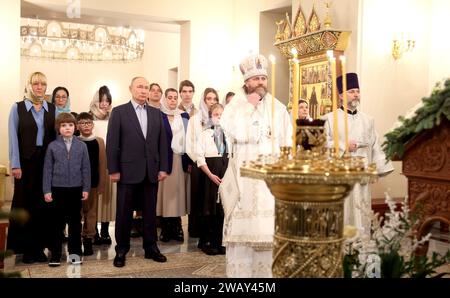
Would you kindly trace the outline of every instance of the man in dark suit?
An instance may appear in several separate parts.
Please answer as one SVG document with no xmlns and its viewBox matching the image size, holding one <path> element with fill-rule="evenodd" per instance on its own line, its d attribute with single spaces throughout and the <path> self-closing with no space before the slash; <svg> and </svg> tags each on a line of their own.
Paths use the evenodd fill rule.
<svg viewBox="0 0 450 298">
<path fill-rule="evenodd" d="M 113 109 L 109 122 L 108 128 L 106 149 L 107 153 L 108 170 L 112 181 L 117 183 L 117 205 L 115 231 L 116 243 L 116 254 L 113 264 L 117 267 L 123 267 L 125 263 L 125 257 L 130 247 L 130 235 L 133 213 L 133 200 L 141 200 L 143 208 L 143 219 L 144 223 L 143 246 L 145 253 L 145 258 L 164 263 L 168 259 L 161 254 L 157 245 L 156 218 L 156 206 L 158 183 L 167 177 L 168 161 L 166 146 L 167 141 L 160 111 L 148 105 L 146 100 L 149 96 L 149 83 L 144 77 L 137 77 L 132 80 L 129 88 L 132 95 L 131 101 Z"/>
</svg>

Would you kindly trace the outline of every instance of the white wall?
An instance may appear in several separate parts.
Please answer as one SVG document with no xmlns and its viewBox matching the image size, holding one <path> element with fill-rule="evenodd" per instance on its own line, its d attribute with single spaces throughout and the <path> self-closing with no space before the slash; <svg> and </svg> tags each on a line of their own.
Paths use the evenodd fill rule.
<svg viewBox="0 0 450 298">
<path fill-rule="evenodd" d="M 191 29 L 189 21 L 182 23 L 180 30 L 180 53 L 179 76 L 179 82 L 189 78 L 190 76 L 190 56 L 191 48 L 190 35 Z"/>
<path fill-rule="evenodd" d="M 276 59 L 275 68 L 275 83 L 276 81 L 275 90 L 275 96 L 283 103 L 287 104 L 289 100 L 289 66 L 288 61 L 274 45 L 275 40 L 275 36 L 277 32 L 277 27 L 275 22 L 285 18 L 285 13 L 264 13 L 266 12 L 260 14 L 260 26 L 259 30 L 260 40 L 260 50 L 259 52 L 269 58 L 269 55 L 273 55 Z M 269 61 L 269 71 L 268 69 L 269 79 L 268 85 L 270 93 L 272 74 L 271 65 Z"/>
<path fill-rule="evenodd" d="M 55 61 L 22 57 L 21 62 L 21 82 L 20 86 L 25 86 L 25 81 L 28 74 L 34 71 L 41 71 L 46 74 L 48 81 L 47 93 L 51 94 L 54 88 L 58 86 L 63 86 L 69 89 L 71 100 L 71 109 L 76 112 L 89 111 L 89 104 L 98 88 L 103 85 L 107 85 L 110 89 L 113 99 L 113 106 L 126 102 L 130 99 L 129 86 L 131 79 L 136 76 L 144 76 L 151 82 L 156 82 L 160 84 L 163 89 L 167 88 L 169 76 L 168 71 L 179 64 L 179 34 L 175 33 L 150 32 L 146 31 L 144 54 L 142 60 L 127 63 L 99 62 Z"/>
<path fill-rule="evenodd" d="M 450 50 L 450 40 L 448 37 L 448 30 L 450 27 L 450 20 L 449 16 L 450 12 L 450 1 L 446 0 L 432 0 L 432 9 L 431 30 L 430 34 L 431 38 L 429 54 L 430 76 L 428 93 L 430 93 L 436 82 L 437 82 L 450 77 L 450 60 L 449 56 Z"/>
<path fill-rule="evenodd" d="M 178 87 L 176 86 L 169 86 L 169 70 L 178 67 L 180 63 L 180 33 L 168 33 L 147 31 L 145 39 L 145 50 L 142 65 L 144 69 L 143 72 L 144 76 L 151 82 L 156 82 L 160 84 L 163 90 L 163 91 L 169 87 Z"/>
<path fill-rule="evenodd" d="M 0 34 L 5 42 L 0 48 L 0 103 L 2 107 L 0 111 L 0 164 L 7 166 L 9 169 L 8 140 L 8 120 L 10 108 L 12 104 L 20 99 L 20 82 L 19 78 L 20 50 L 20 1 L 14 0 L 3 0 L 1 5 L 0 14 Z M 6 189 L 5 197 L 9 199 L 12 195 L 11 179 L 7 180 L 8 186 Z"/>
<path fill-rule="evenodd" d="M 362 99 L 361 108 L 375 118 L 376 129 L 383 142 L 382 136 L 391 129 L 397 118 L 420 101 L 422 97 L 428 94 L 429 85 L 428 81 L 430 65 L 428 51 L 430 24 L 431 2 L 424 0 L 393 1 L 363 0 L 361 29 L 363 33 L 362 35 L 360 56 L 361 64 L 359 69 Z M 393 196 L 404 197 L 407 192 L 406 178 L 401 173 L 401 163 L 396 161 L 395 165 L 396 171 L 373 186 L 373 197 L 383 197 L 384 191 L 390 189 Z M 408 53 L 398 60 L 394 60 L 391 53 L 392 39 L 400 31 L 407 31 L 417 40 L 416 47 L 412 53 Z"/>
</svg>

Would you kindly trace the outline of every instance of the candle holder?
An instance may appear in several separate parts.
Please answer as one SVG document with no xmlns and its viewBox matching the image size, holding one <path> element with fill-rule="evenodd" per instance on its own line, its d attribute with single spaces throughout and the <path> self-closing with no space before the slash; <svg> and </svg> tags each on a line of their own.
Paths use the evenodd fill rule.
<svg viewBox="0 0 450 298">
<path fill-rule="evenodd" d="M 275 227 L 272 272 L 274 277 L 342 277 L 342 247 L 344 239 L 343 232 L 344 200 L 356 183 L 364 184 L 376 181 L 377 175 L 375 164 L 365 166 L 363 158 L 347 156 L 340 157 L 331 150 L 326 148 L 326 136 L 324 130 L 324 120 L 297 120 L 297 145 L 298 151 L 294 157 L 290 151 L 291 147 L 280 147 L 280 155 L 274 162 L 266 163 L 262 155 L 255 161 L 247 163 L 241 168 L 241 176 L 264 180 L 275 197 Z"/>
<path fill-rule="evenodd" d="M 319 120 L 297 119 L 297 138 L 300 150 L 299 151 L 300 158 L 304 151 L 310 150 L 321 153 L 325 150 L 326 140 L 326 136 L 324 132 L 324 120 Z"/>
</svg>

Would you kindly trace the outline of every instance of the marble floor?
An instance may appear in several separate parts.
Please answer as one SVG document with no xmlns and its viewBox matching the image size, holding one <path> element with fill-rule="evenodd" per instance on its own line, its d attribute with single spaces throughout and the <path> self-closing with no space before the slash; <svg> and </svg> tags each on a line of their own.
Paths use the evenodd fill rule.
<svg viewBox="0 0 450 298">
<path fill-rule="evenodd" d="M 198 238 L 189 238 L 187 231 L 187 218 L 183 218 L 183 228 L 185 236 L 185 242 L 180 242 L 172 240 L 166 243 L 158 241 L 158 245 L 162 253 L 167 257 L 168 261 L 164 263 L 159 263 L 144 258 L 144 251 L 142 248 L 142 238 L 131 238 L 131 247 L 126 259 L 126 266 L 122 268 L 117 268 L 113 266 L 113 260 L 115 256 L 114 245 L 115 245 L 114 232 L 114 222 L 110 226 L 110 233 L 113 243 L 112 245 L 101 245 L 93 246 L 94 252 L 94 256 L 83 256 L 83 264 L 79 266 L 72 265 L 68 263 L 62 262 L 60 267 L 50 267 L 45 263 L 25 264 L 21 262 L 21 256 L 19 255 L 5 259 L 5 272 L 20 272 L 22 277 L 39 277 L 55 277 L 59 278 L 70 277 L 183 277 L 193 278 L 218 277 L 225 277 L 225 255 L 209 256 L 200 251 L 197 247 Z M 67 259 L 67 245 L 64 243 L 64 252 L 62 260 Z"/>
<path fill-rule="evenodd" d="M 51 268 L 46 263 L 22 264 L 20 255 L 5 259 L 5 272 L 19 272 L 23 278 L 39 278 L 48 277 L 52 278 L 81 277 L 104 277 L 108 278 L 117 277 L 137 277 L 154 278 L 166 277 L 191 278 L 226 277 L 225 270 L 225 255 L 209 256 L 201 252 L 197 247 L 198 238 L 187 238 L 187 218 L 183 218 L 183 227 L 185 235 L 185 241 L 181 243 L 173 240 L 167 243 L 158 242 L 160 250 L 169 260 L 165 263 L 158 263 L 144 258 L 141 238 L 132 238 L 130 251 L 127 255 L 126 266 L 122 268 L 117 268 L 112 265 L 115 254 L 114 247 L 114 223 L 110 227 L 110 234 L 113 241 L 113 245 L 106 245 L 94 246 L 94 255 L 84 257 L 82 266 L 76 266 L 61 262 L 61 267 Z M 429 246 L 429 256 L 435 251 L 442 254 L 450 248 L 450 232 L 442 231 L 437 224 L 432 230 L 432 236 Z M 440 268 L 439 272 L 450 272 L 450 264 Z M 68 248 L 64 244 L 64 251 Z M 67 254 L 62 257 L 66 258 Z"/>
</svg>

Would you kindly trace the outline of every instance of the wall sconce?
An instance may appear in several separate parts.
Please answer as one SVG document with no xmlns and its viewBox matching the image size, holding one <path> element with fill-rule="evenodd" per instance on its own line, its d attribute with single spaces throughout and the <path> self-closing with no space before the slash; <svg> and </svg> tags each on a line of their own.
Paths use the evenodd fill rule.
<svg viewBox="0 0 450 298">
<path fill-rule="evenodd" d="M 392 54 L 395 60 L 396 60 L 400 59 L 403 55 L 404 53 L 408 52 L 412 52 L 415 46 L 416 41 L 410 38 L 407 39 L 403 38 L 403 33 L 401 39 L 395 39 L 393 40 L 392 49 Z"/>
</svg>

